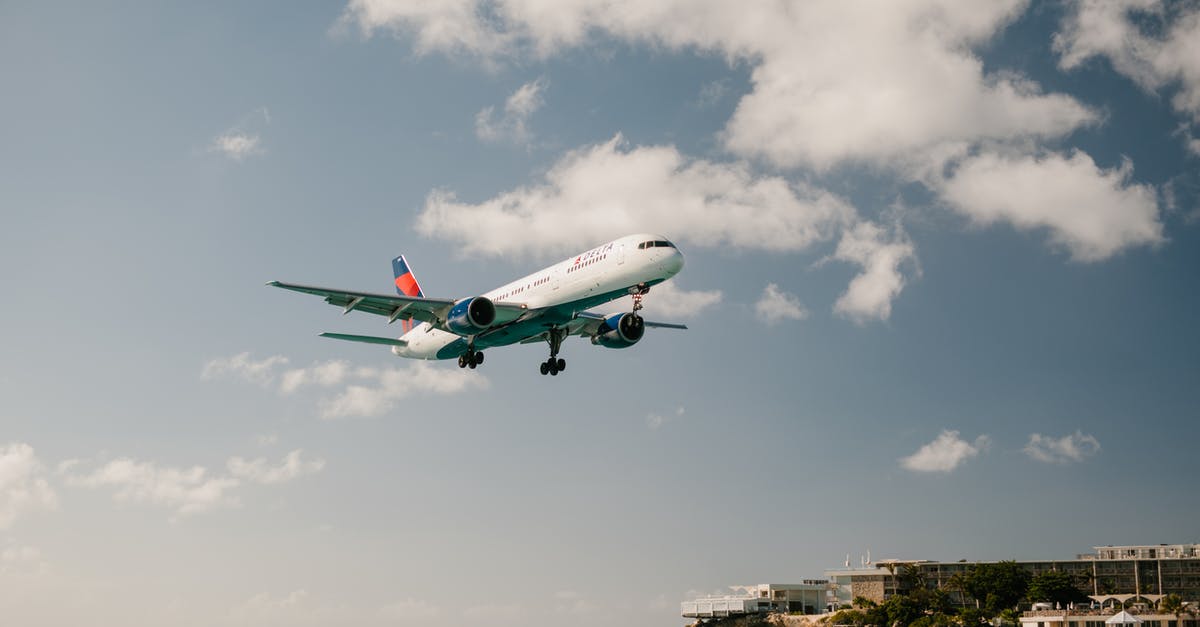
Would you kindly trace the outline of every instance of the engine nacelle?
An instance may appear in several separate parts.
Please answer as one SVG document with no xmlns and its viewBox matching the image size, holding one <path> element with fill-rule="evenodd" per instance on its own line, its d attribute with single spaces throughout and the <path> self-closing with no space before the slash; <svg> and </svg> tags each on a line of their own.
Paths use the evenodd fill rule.
<svg viewBox="0 0 1200 627">
<path fill-rule="evenodd" d="M 645 330 L 644 320 L 638 315 L 634 313 L 613 314 L 605 319 L 591 339 L 593 344 L 603 346 L 607 348 L 625 348 L 635 345 L 642 337 Z"/>
<path fill-rule="evenodd" d="M 496 311 L 493 302 L 482 296 L 457 301 L 449 312 L 446 321 L 446 326 L 450 331 L 459 335 L 468 336 L 474 335 L 488 329 L 496 319 Z"/>
</svg>

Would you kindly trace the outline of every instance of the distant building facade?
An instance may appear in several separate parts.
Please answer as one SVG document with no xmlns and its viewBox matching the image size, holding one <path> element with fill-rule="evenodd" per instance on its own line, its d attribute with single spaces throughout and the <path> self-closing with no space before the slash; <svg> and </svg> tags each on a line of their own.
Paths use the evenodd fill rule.
<svg viewBox="0 0 1200 627">
<path fill-rule="evenodd" d="M 1095 546 L 1096 553 L 1080 555 L 1068 560 L 1015 560 L 1016 564 L 1035 575 L 1051 570 L 1068 574 L 1080 592 L 1092 599 L 1094 607 L 1067 608 L 1027 612 L 1022 627 L 1104 627 L 1104 613 L 1099 608 L 1141 603 L 1150 609 L 1166 595 L 1176 594 L 1194 607 L 1200 607 L 1200 544 Z M 859 568 L 828 569 L 822 580 L 805 580 L 800 584 L 762 584 L 754 586 L 734 586 L 741 594 L 703 597 L 681 603 L 682 616 L 690 618 L 709 618 L 771 612 L 812 614 L 850 604 L 859 596 L 880 604 L 895 594 L 908 592 L 904 587 L 912 578 L 902 576 L 906 569 L 915 569 L 925 586 L 946 591 L 956 603 L 972 603 L 958 584 L 958 576 L 965 576 L 977 565 L 991 562 L 904 560 L 890 559 L 865 563 Z M 1144 615 L 1142 627 L 1200 627 L 1200 622 L 1191 618 L 1183 620 Z"/>
<path fill-rule="evenodd" d="M 706 596 L 681 603 L 681 616 L 688 618 L 718 618 L 748 614 L 777 612 L 784 613 L 815 614 L 826 610 L 828 580 L 804 580 L 798 584 L 762 584 L 747 586 L 733 586 L 740 594 L 720 596 Z"/>
<path fill-rule="evenodd" d="M 1109 600 L 1123 602 L 1138 596 L 1153 602 L 1168 594 L 1177 594 L 1187 601 L 1200 601 L 1200 544 L 1097 546 L 1095 554 L 1078 555 L 1072 560 L 1057 560 L 1015 561 L 1033 575 L 1048 571 L 1067 572 L 1082 593 L 1102 603 Z M 905 565 L 918 570 L 927 586 L 943 589 L 961 599 L 962 591 L 956 590 L 953 581 L 955 575 L 968 573 L 978 562 L 941 562 L 918 560 L 886 560 L 861 568 L 830 569 L 825 573 L 830 582 L 831 600 L 838 605 L 851 603 L 855 597 L 863 597 L 879 603 L 902 591 L 905 579 L 898 576 Z"/>
</svg>

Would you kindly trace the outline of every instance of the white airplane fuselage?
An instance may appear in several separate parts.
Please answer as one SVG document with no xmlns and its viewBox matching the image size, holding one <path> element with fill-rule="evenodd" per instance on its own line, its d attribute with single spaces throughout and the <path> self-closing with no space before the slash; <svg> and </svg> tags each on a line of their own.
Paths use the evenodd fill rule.
<svg viewBox="0 0 1200 627">
<path fill-rule="evenodd" d="M 468 351 L 469 342 L 473 340 L 476 349 L 513 344 L 529 337 L 534 326 L 543 329 L 550 325 L 569 323 L 580 312 L 627 295 L 640 286 L 648 287 L 669 279 L 683 268 L 683 256 L 665 237 L 642 233 L 622 237 L 499 287 L 481 295 L 497 303 L 521 303 L 531 310 L 539 310 L 539 315 L 526 322 L 521 319 L 470 338 L 437 328 L 425 322 L 419 323 L 401 337 L 407 345 L 392 347 L 394 355 L 416 359 L 452 359 Z"/>
</svg>

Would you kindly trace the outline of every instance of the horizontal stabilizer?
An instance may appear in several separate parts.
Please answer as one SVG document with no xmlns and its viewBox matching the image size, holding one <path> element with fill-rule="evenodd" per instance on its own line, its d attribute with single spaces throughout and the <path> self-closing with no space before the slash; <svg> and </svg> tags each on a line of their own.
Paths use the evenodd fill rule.
<svg viewBox="0 0 1200 627">
<path fill-rule="evenodd" d="M 674 323 L 664 323 L 660 322 L 646 321 L 644 326 L 656 328 L 662 328 L 686 330 L 688 329 L 687 325 Z"/>
<path fill-rule="evenodd" d="M 407 346 L 407 341 L 399 339 L 384 337 L 356 335 L 325 332 L 319 336 L 334 339 L 384 345 L 403 347 Z"/>
</svg>

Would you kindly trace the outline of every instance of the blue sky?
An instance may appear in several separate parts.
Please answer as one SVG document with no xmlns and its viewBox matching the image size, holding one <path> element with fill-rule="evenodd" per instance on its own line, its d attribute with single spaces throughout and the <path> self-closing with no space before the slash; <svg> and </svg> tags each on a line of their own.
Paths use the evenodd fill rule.
<svg viewBox="0 0 1200 627">
<path fill-rule="evenodd" d="M 731 585 L 813 578 L 851 556 L 939 559 L 1069 558 L 1104 543 L 1194 542 L 1196 517 L 1200 235 L 1200 11 L 1193 2 L 819 2 L 738 7 L 728 3 L 571 3 L 356 0 L 347 4 L 218 3 L 201 6 L 5 3 L 0 9 L 0 188 L 4 347 L 0 361 L 0 611 L 22 624 L 225 625 L 679 625 L 678 600 Z M 428 295 L 471 296 L 612 237 L 649 229 L 676 240 L 688 260 L 682 274 L 647 297 L 647 316 L 688 323 L 688 332 L 654 331 L 632 350 L 610 351 L 573 339 L 563 349 L 571 369 L 554 379 L 537 374 L 545 346 L 492 350 L 480 371 L 398 360 L 382 349 L 320 340 L 318 331 L 384 334 L 383 321 L 263 286 L 272 279 L 376 291 L 390 289 L 390 257 L 404 252 Z M 1114 516 L 1127 503 L 1146 515 Z"/>
</svg>

